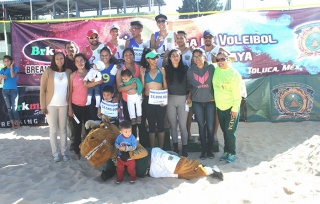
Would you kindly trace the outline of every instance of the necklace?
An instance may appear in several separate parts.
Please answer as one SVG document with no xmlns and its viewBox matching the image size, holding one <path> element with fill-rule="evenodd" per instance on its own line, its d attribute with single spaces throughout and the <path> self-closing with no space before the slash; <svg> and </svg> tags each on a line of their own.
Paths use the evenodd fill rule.
<svg viewBox="0 0 320 204">
<path fill-rule="evenodd" d="M 64 73 L 63 72 L 61 73 L 57 73 L 58 75 L 59 80 L 61 81 L 64 77 Z"/>
</svg>

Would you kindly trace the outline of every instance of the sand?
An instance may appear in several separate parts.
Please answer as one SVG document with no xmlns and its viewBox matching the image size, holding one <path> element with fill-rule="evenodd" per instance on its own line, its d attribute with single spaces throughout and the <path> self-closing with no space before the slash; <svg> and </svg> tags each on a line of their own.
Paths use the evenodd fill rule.
<svg viewBox="0 0 320 204">
<path fill-rule="evenodd" d="M 320 130 L 319 122 L 309 122 L 295 123 L 250 123 L 240 122 L 237 134 L 237 159 L 234 163 L 228 164 L 218 160 L 223 152 L 223 140 L 221 132 L 219 134 L 220 152 L 215 153 L 215 159 L 208 159 L 200 162 L 208 166 L 218 165 L 224 173 L 225 180 L 221 181 L 209 177 L 187 180 L 172 178 L 155 179 L 150 177 L 139 178 L 135 184 L 129 184 L 129 176 L 124 176 L 124 181 L 119 185 L 115 184 L 116 176 L 104 182 L 100 178 L 102 167 L 94 168 L 83 158 L 78 161 L 72 159 L 67 162 L 54 163 L 49 142 L 49 130 L 48 126 L 36 127 L 25 126 L 20 129 L 13 131 L 9 128 L 1 129 L 0 138 L 0 203 L 135 203 L 268 203 L 320 203 Z M 189 158 L 196 159 L 200 156 L 200 152 L 190 153 Z M 192 126 L 193 135 L 197 135 L 197 124 L 195 122 Z M 74 155 L 70 151 L 69 156 Z"/>
</svg>

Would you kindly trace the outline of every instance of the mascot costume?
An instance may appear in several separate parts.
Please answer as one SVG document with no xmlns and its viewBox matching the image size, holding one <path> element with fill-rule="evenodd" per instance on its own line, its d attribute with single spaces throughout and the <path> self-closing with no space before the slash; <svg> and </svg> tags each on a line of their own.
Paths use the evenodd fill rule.
<svg viewBox="0 0 320 204">
<path fill-rule="evenodd" d="M 145 148 L 138 143 L 136 150 L 129 153 L 130 158 L 136 160 L 136 177 L 144 177 L 149 174 L 152 177 L 158 178 L 163 177 L 175 177 L 183 179 L 190 179 L 207 176 L 215 177 L 223 180 L 223 174 L 216 165 L 213 168 L 205 167 L 196 160 L 186 158 L 182 156 L 180 157 L 168 153 L 159 148 Z M 116 173 L 117 150 L 114 145 L 115 139 L 119 134 L 119 130 L 115 125 L 111 124 L 108 118 L 103 116 L 102 121 L 103 122 L 90 120 L 85 124 L 86 128 L 93 128 L 82 143 L 80 145 L 81 155 L 86 158 L 93 167 L 98 167 L 104 164 L 104 167 L 100 178 L 105 181 L 109 178 L 113 177 Z"/>
</svg>

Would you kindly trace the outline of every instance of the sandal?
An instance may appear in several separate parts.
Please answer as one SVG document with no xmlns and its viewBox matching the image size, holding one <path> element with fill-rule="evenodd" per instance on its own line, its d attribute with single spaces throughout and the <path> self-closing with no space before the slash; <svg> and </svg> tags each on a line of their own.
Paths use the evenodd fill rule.
<svg viewBox="0 0 320 204">
<path fill-rule="evenodd" d="M 193 137 L 191 136 L 189 137 L 188 138 L 189 143 L 190 142 L 194 142 L 195 141 Z"/>
</svg>

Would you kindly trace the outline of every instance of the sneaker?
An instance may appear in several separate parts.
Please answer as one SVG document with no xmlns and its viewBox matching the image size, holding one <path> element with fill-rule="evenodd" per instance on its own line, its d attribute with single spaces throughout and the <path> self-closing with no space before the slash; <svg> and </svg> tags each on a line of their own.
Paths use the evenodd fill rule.
<svg viewBox="0 0 320 204">
<path fill-rule="evenodd" d="M 137 181 L 135 180 L 130 180 L 129 183 L 131 184 L 133 184 Z"/>
<path fill-rule="evenodd" d="M 228 159 L 229 153 L 225 152 L 220 159 L 220 161 L 224 161 Z"/>
<path fill-rule="evenodd" d="M 136 125 L 136 118 L 132 118 L 131 121 L 131 125 Z"/>
<path fill-rule="evenodd" d="M 136 124 L 141 124 L 141 117 L 137 117 Z"/>
<path fill-rule="evenodd" d="M 213 172 L 210 176 L 214 178 L 217 178 L 221 180 L 224 180 L 224 177 L 222 172 L 215 164 L 214 167 L 212 169 Z"/>
<path fill-rule="evenodd" d="M 214 155 L 212 151 L 210 150 L 208 151 L 207 152 L 207 156 L 209 159 L 213 159 L 214 157 Z"/>
<path fill-rule="evenodd" d="M 201 160 L 205 160 L 206 158 L 206 152 L 202 152 L 200 156 L 200 158 Z"/>
<path fill-rule="evenodd" d="M 63 159 L 64 162 L 71 160 L 70 159 L 67 155 L 63 155 L 62 159 Z"/>
<path fill-rule="evenodd" d="M 183 156 L 187 158 L 188 158 L 188 153 L 186 148 L 184 148 L 183 147 L 181 156 Z"/>
<path fill-rule="evenodd" d="M 227 160 L 226 159 L 227 163 L 231 163 L 235 161 L 236 159 L 235 155 L 229 154 Z"/>
<path fill-rule="evenodd" d="M 116 184 L 120 184 L 122 181 L 123 180 L 118 180 L 117 179 Z"/>
<path fill-rule="evenodd" d="M 54 160 L 55 163 L 62 161 L 61 160 L 59 156 L 55 156 L 53 160 Z"/>
</svg>

